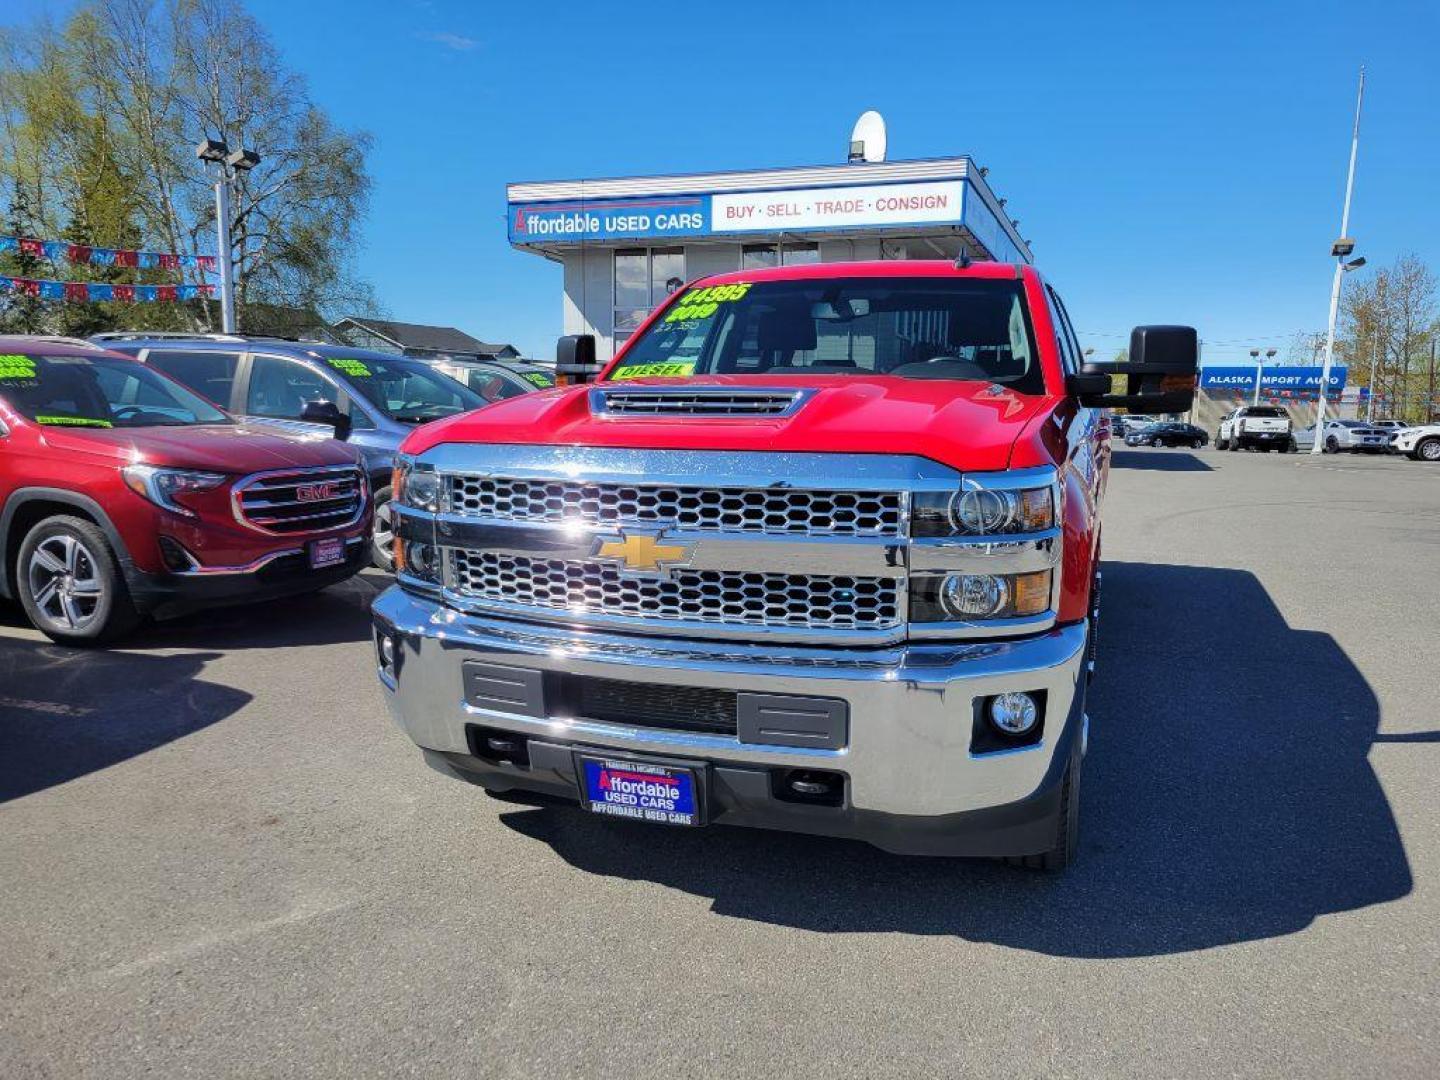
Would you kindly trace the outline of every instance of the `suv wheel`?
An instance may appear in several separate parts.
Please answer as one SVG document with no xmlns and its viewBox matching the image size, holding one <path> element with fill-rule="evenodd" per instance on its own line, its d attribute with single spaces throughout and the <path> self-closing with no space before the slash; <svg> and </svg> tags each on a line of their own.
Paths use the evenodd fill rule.
<svg viewBox="0 0 1440 1080">
<path fill-rule="evenodd" d="M 1414 456 L 1419 460 L 1430 462 L 1440 462 L 1440 437 L 1428 437 L 1418 443 L 1414 449 Z"/>
<path fill-rule="evenodd" d="M 374 566 L 386 572 L 393 572 L 393 522 L 390 505 L 392 493 L 390 485 L 376 490 L 374 494 L 374 521 L 371 558 Z"/>
<path fill-rule="evenodd" d="M 95 645 L 120 637 L 140 621 L 114 555 L 103 533 L 91 521 L 71 516 L 57 516 L 43 520 L 30 531 L 21 545 L 16 567 L 17 595 L 34 627 L 56 642 L 74 645 Z"/>
</svg>

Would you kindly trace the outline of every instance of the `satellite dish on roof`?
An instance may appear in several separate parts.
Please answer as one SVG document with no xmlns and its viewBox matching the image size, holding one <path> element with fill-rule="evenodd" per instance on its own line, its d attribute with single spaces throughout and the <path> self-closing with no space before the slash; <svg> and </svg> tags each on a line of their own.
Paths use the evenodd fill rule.
<svg viewBox="0 0 1440 1080">
<path fill-rule="evenodd" d="M 856 122 L 852 131 L 848 160 L 852 162 L 884 162 L 888 145 L 885 122 L 881 114 L 874 110 L 868 110 L 861 115 Z"/>
</svg>

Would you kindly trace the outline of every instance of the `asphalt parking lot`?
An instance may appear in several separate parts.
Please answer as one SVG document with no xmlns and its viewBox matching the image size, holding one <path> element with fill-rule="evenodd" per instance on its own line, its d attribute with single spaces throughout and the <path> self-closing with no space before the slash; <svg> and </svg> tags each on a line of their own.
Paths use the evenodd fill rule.
<svg viewBox="0 0 1440 1080">
<path fill-rule="evenodd" d="M 430 772 L 386 715 L 370 659 L 366 604 L 385 582 L 371 573 L 316 598 L 165 623 L 111 654 L 58 649 L 0 610 L 0 1076 L 258 1076 L 1440 1076 L 1440 725 L 1435 650 L 1440 628 L 1440 468 L 1402 460 L 1120 449 L 1104 522 L 1105 607 L 1084 792 L 1081 863 L 1060 878 L 984 863 L 900 859 L 857 844 L 739 830 L 668 830 L 498 802 Z"/>
</svg>

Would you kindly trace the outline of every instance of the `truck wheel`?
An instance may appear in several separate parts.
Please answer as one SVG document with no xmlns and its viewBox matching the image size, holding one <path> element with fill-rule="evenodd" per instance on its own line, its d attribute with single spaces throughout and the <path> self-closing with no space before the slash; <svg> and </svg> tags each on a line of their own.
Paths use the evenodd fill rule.
<svg viewBox="0 0 1440 1080">
<path fill-rule="evenodd" d="M 1074 862 L 1078 854 L 1078 835 L 1080 812 L 1079 800 L 1080 788 L 1081 757 L 1078 752 L 1079 737 L 1077 732 L 1075 748 L 1063 778 L 1055 846 L 1045 852 L 1034 855 L 1008 857 L 1005 861 L 1011 865 L 1050 872 L 1062 871 Z"/>
<path fill-rule="evenodd" d="M 1228 442 L 1217 434 L 1214 444 L 1215 451 L 1226 451 L 1228 448 Z"/>
<path fill-rule="evenodd" d="M 389 485 L 376 490 L 374 494 L 374 523 L 372 537 L 371 561 L 375 567 L 386 572 L 393 572 L 393 522 L 390 505 L 393 490 Z"/>
<path fill-rule="evenodd" d="M 1440 462 L 1440 437 L 1429 437 L 1419 442 L 1414 449 L 1412 456 L 1419 460 L 1430 462 Z"/>
<path fill-rule="evenodd" d="M 17 594 L 31 623 L 54 642 L 78 646 L 93 646 L 115 639 L 133 629 L 140 619 L 117 561 L 102 531 L 91 522 L 75 516 L 57 516 L 45 519 L 30 530 L 21 545 L 16 566 Z"/>
</svg>

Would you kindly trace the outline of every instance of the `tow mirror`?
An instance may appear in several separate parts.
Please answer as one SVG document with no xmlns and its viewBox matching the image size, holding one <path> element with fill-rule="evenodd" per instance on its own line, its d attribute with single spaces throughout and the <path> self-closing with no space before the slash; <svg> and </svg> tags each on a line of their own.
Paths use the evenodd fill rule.
<svg viewBox="0 0 1440 1080">
<path fill-rule="evenodd" d="M 1086 407 L 1123 408 L 1135 413 L 1178 413 L 1188 411 L 1193 404 L 1198 366 L 1198 336 L 1192 326 L 1137 326 L 1132 332 L 1128 360 L 1120 363 L 1092 363 L 1084 365 L 1079 374 L 1067 376 L 1066 389 Z M 1112 393 L 1112 376 L 1125 377 L 1125 392 Z"/>
<path fill-rule="evenodd" d="M 341 441 L 347 441 L 352 431 L 352 419 L 341 411 L 334 402 L 322 399 L 306 402 L 303 407 L 300 419 L 305 422 L 326 425 L 334 428 L 334 438 Z"/>
<path fill-rule="evenodd" d="M 599 373 L 599 366 L 596 361 L 596 338 L 589 334 L 563 336 L 557 340 L 556 367 L 557 382 L 561 385 L 574 385 L 593 381 Z"/>
</svg>

